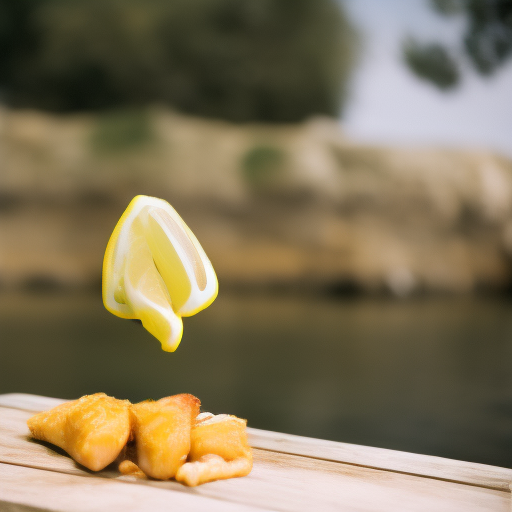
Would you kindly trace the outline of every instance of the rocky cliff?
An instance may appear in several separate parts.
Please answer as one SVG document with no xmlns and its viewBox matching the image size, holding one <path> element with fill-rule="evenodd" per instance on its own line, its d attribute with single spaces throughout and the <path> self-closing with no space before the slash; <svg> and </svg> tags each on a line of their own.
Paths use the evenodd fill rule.
<svg viewBox="0 0 512 512">
<path fill-rule="evenodd" d="M 130 111 L 91 116 L 53 116 L 37 112 L 3 110 L 0 114 L 0 283 L 9 287 L 48 285 L 81 286 L 99 283 L 103 252 L 112 228 L 131 198 L 137 194 L 157 195 L 170 201 L 200 239 L 218 273 L 221 287 L 256 288 L 312 288 L 326 290 L 389 290 L 400 296 L 423 290 L 465 292 L 483 287 L 494 289 L 508 287 L 511 275 L 512 235 L 512 162 L 493 153 L 432 149 L 405 149 L 362 145 L 346 139 L 340 126 L 332 120 L 316 119 L 297 125 L 238 125 L 187 117 L 160 108 L 146 111 Z"/>
</svg>

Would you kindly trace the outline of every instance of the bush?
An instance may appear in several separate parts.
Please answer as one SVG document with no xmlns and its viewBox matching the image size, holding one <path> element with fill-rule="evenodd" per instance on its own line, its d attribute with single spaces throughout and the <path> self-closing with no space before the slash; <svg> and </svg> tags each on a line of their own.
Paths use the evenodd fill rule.
<svg viewBox="0 0 512 512">
<path fill-rule="evenodd" d="M 280 173 L 285 162 L 285 155 L 283 151 L 277 147 L 265 145 L 257 145 L 249 150 L 244 156 L 242 160 L 242 169 L 245 180 L 253 190 L 262 191 L 271 188 L 275 183 Z"/>
<path fill-rule="evenodd" d="M 149 113 L 145 110 L 120 110 L 103 113 L 99 118 L 91 136 L 91 143 L 92 147 L 96 152 L 103 153 L 108 153 L 143 147 L 153 141 L 155 136 L 152 129 Z"/>
<path fill-rule="evenodd" d="M 0 0 L 0 87 L 7 102 L 15 107 L 34 107 L 57 111 L 89 110 L 163 103 L 187 113 L 239 121 L 296 121 L 314 114 L 339 115 L 343 102 L 346 81 L 353 62 L 354 35 L 338 0 Z"/>
</svg>

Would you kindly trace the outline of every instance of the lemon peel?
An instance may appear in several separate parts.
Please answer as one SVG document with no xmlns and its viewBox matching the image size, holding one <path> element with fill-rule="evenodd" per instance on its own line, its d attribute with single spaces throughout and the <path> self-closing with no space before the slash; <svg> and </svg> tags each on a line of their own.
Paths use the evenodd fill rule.
<svg viewBox="0 0 512 512">
<path fill-rule="evenodd" d="M 218 282 L 212 265 L 195 236 L 171 205 L 164 200 L 148 196 L 139 195 L 132 200 L 116 225 L 107 245 L 103 263 L 102 288 L 103 302 L 107 310 L 119 317 L 127 319 L 140 319 L 144 327 L 161 342 L 163 350 L 171 352 L 177 349 L 182 337 L 183 329 L 182 317 L 193 315 L 210 305 L 218 294 Z"/>
</svg>

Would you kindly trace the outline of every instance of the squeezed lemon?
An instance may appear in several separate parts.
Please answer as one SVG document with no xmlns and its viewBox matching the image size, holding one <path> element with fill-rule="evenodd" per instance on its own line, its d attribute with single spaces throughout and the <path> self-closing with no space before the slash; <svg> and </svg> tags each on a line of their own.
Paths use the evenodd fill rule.
<svg viewBox="0 0 512 512">
<path fill-rule="evenodd" d="M 140 319 L 144 327 L 161 342 L 163 350 L 172 352 L 177 348 L 182 338 L 183 328 L 182 317 L 194 315 L 212 303 L 218 292 L 218 282 L 212 265 L 195 236 L 171 205 L 162 199 L 146 196 L 136 196 L 130 203 L 118 222 L 107 245 L 103 265 L 102 294 L 105 308 L 118 317 L 129 319 Z"/>
</svg>

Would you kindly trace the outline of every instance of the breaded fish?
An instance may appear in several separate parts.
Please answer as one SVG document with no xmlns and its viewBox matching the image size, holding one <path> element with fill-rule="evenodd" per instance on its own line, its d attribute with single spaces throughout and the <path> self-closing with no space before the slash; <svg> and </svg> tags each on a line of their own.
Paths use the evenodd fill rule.
<svg viewBox="0 0 512 512">
<path fill-rule="evenodd" d="M 215 454 L 220 456 L 225 460 L 229 461 L 241 457 L 248 458 L 252 458 L 252 452 L 247 439 L 246 427 L 247 421 L 232 415 L 223 414 L 215 415 L 208 413 L 202 413 L 196 419 L 191 431 L 191 448 L 188 460 L 195 461 L 208 454 Z"/>
<path fill-rule="evenodd" d="M 146 476 L 144 472 L 131 460 L 124 460 L 119 464 L 118 468 L 121 474 L 128 476 L 134 476 L 138 478 L 145 478 Z"/>
<path fill-rule="evenodd" d="M 189 394 L 182 394 L 163 398 L 155 402 L 147 401 L 132 405 L 131 409 L 133 432 L 136 440 L 137 464 L 144 473 L 151 477 L 164 480 L 174 477 L 180 466 L 185 463 L 191 444 L 191 426 L 199 411 L 200 405 L 199 399 Z"/>
<path fill-rule="evenodd" d="M 231 461 L 227 461 L 218 455 L 212 454 L 202 456 L 198 461 L 192 462 L 188 462 L 180 467 L 176 475 L 176 480 L 188 486 L 195 486 L 216 480 L 245 476 L 249 474 L 252 468 L 252 459 L 240 458 Z"/>
<path fill-rule="evenodd" d="M 93 471 L 99 471 L 115 460 L 128 441 L 131 432 L 129 405 L 128 401 L 118 400 L 103 393 L 97 393 L 92 395 L 86 395 L 77 400 L 60 405 L 48 411 L 42 412 L 30 418 L 27 423 L 33 437 L 56 445 L 65 450 L 74 460 Z"/>
<path fill-rule="evenodd" d="M 235 416 L 222 414 L 216 416 L 204 412 L 197 417 L 191 431 L 191 447 L 187 463 L 180 468 L 176 475 L 176 480 L 190 486 L 194 486 L 210 481 L 248 475 L 252 468 L 252 452 L 247 440 L 246 421 Z"/>
</svg>

